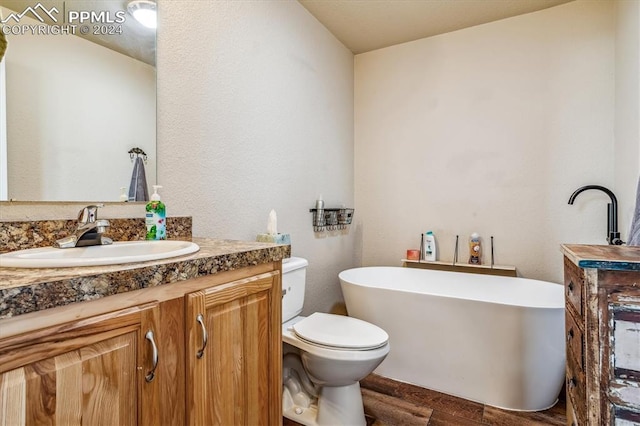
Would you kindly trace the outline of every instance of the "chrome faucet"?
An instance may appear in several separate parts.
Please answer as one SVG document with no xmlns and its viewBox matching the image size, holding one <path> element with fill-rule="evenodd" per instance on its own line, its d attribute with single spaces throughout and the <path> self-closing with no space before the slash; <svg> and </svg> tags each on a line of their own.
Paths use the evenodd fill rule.
<svg viewBox="0 0 640 426">
<path fill-rule="evenodd" d="M 100 245 L 107 245 L 112 243 L 111 239 L 102 235 L 110 225 L 108 220 L 98 220 L 97 215 L 98 208 L 103 207 L 103 204 L 89 205 L 80 210 L 77 221 L 77 226 L 74 234 L 56 241 L 53 246 L 59 248 L 67 248 Z"/>
<path fill-rule="evenodd" d="M 587 185 L 577 189 L 569 198 L 568 204 L 572 205 L 574 202 L 576 197 L 583 191 L 593 189 L 599 190 L 607 194 L 611 198 L 611 203 L 608 203 L 607 226 L 607 240 L 610 245 L 620 245 L 624 244 L 620 237 L 620 233 L 618 232 L 617 217 L 617 199 L 612 191 L 605 187 L 597 185 Z"/>
</svg>

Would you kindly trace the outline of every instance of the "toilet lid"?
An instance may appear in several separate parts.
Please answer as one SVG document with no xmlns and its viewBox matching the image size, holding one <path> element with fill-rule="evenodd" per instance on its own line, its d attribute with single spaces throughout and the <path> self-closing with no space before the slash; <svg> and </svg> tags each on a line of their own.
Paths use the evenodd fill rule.
<svg viewBox="0 0 640 426">
<path fill-rule="evenodd" d="M 312 343 L 336 348 L 361 350 L 377 348 L 386 344 L 388 340 L 388 334 L 382 329 L 372 324 L 355 318 L 339 315 L 320 313 L 314 313 L 293 325 L 293 330 L 298 337 Z"/>
</svg>

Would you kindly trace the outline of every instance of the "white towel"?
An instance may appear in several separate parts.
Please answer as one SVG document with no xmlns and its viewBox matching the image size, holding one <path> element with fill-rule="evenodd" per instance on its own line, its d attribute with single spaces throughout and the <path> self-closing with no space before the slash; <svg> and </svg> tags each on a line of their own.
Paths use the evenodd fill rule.
<svg viewBox="0 0 640 426">
<path fill-rule="evenodd" d="M 146 175 L 144 167 L 143 159 L 138 155 L 135 160 L 131 181 L 129 189 L 129 193 L 128 197 L 129 201 L 149 201 L 148 189 L 146 179 Z"/>
<path fill-rule="evenodd" d="M 636 200 L 636 204 L 634 214 L 632 221 L 629 235 L 629 239 L 627 244 L 630 246 L 640 246 L 640 178 L 639 178 L 637 190 Z"/>
</svg>

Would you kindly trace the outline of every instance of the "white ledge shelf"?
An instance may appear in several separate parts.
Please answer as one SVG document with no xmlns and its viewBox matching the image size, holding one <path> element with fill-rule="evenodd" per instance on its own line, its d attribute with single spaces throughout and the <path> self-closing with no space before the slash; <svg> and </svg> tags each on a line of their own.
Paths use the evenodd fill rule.
<svg viewBox="0 0 640 426">
<path fill-rule="evenodd" d="M 517 277 L 517 271 L 515 266 L 484 265 L 469 264 L 440 261 L 423 261 L 405 259 L 401 259 L 403 268 L 404 267 L 438 270 L 469 273 L 504 276 Z"/>
</svg>

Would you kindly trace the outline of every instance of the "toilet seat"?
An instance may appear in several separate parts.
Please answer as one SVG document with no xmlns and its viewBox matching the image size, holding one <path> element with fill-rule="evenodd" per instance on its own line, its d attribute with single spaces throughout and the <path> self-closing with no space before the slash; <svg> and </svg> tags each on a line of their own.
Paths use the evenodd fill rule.
<svg viewBox="0 0 640 426">
<path fill-rule="evenodd" d="M 382 329 L 370 323 L 355 318 L 339 315 L 320 313 L 313 314 L 295 323 L 291 328 L 298 338 L 310 344 L 333 349 L 364 351 L 384 347 L 388 342 L 388 334 Z"/>
</svg>

